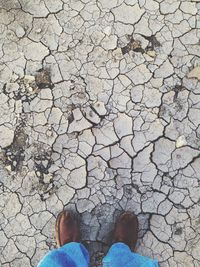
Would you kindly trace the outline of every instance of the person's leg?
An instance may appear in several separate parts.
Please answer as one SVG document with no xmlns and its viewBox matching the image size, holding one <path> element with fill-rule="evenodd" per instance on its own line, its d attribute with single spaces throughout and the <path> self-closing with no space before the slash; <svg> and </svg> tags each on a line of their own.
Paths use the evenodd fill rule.
<svg viewBox="0 0 200 267">
<path fill-rule="evenodd" d="M 89 256 L 88 252 L 84 246 L 80 243 L 75 242 L 71 242 L 59 248 L 48 253 L 41 261 L 38 266 L 39 267 L 49 267 L 53 266 L 58 267 L 88 267 L 89 265 Z"/>
<path fill-rule="evenodd" d="M 158 267 L 158 262 L 147 257 L 145 257 L 131 251 L 131 249 L 135 249 L 136 244 L 138 235 L 138 222 L 137 218 L 134 214 L 128 213 L 123 213 L 116 224 L 114 235 L 114 243 L 111 247 L 108 253 L 103 260 L 103 267 L 154 267 Z"/>
<path fill-rule="evenodd" d="M 56 238 L 58 249 L 52 251 L 47 254 L 39 263 L 38 267 L 49 267 L 53 266 L 58 267 L 89 267 L 89 256 L 88 252 L 84 246 L 80 243 L 80 231 L 78 223 L 76 219 L 73 214 L 67 211 L 62 211 L 58 216 L 56 222 Z"/>
<path fill-rule="evenodd" d="M 153 260 L 147 257 L 145 257 L 131 251 L 129 247 L 126 244 L 122 243 L 116 243 L 111 246 L 111 248 L 105 258 L 104 256 L 103 263 L 103 267 L 151 267 L 158 267 L 158 263 L 157 260 Z"/>
</svg>

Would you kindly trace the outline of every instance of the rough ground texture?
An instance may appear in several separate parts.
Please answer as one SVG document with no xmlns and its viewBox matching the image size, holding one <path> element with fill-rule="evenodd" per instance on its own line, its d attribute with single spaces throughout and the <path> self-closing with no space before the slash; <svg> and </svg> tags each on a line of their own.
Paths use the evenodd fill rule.
<svg viewBox="0 0 200 267">
<path fill-rule="evenodd" d="M 107 250 L 115 218 L 124 210 L 134 211 L 138 216 L 140 224 L 140 238 L 138 244 L 138 253 L 158 259 L 161 267 L 200 267 L 200 56 L 200 2 L 196 0 L 145 0 L 0 0 L 0 171 L 0 266 L 22 267 L 35 266 L 47 251 L 55 247 L 54 226 L 56 216 L 64 207 L 77 211 L 81 216 L 84 242 L 90 250 L 92 258 L 92 266 L 99 266 L 102 253 Z"/>
</svg>

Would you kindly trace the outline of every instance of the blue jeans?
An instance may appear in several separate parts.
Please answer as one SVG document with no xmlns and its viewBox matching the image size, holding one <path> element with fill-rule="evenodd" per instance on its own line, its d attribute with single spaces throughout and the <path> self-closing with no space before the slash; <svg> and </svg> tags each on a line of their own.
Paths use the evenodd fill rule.
<svg viewBox="0 0 200 267">
<path fill-rule="evenodd" d="M 59 248 L 48 253 L 41 261 L 37 267 L 88 267 L 90 263 L 89 258 L 89 254 L 85 247 L 81 243 L 71 242 Z M 109 250 L 107 255 L 103 258 L 103 267 L 158 267 L 158 262 L 147 257 L 145 257 L 131 251 L 128 246 L 123 243 L 114 243 Z"/>
</svg>

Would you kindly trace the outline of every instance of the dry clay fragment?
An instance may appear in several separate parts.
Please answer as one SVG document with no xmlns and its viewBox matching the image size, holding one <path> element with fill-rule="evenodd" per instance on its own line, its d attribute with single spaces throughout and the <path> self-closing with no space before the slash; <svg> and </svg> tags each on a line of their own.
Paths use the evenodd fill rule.
<svg viewBox="0 0 200 267">
<path fill-rule="evenodd" d="M 196 79 L 200 80 L 200 66 L 198 66 L 196 67 L 189 72 L 187 76 L 189 78 L 198 78 Z"/>
<path fill-rule="evenodd" d="M 0 128 L 0 141 L 1 139 L 0 147 L 4 148 L 10 145 L 11 145 L 11 144 L 13 141 L 14 135 L 14 131 L 11 129 L 3 125 L 1 125 Z"/>
</svg>

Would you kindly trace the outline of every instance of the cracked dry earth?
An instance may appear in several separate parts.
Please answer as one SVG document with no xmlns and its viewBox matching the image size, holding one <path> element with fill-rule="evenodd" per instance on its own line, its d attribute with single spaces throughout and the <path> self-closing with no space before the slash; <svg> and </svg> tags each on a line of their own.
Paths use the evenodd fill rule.
<svg viewBox="0 0 200 267">
<path fill-rule="evenodd" d="M 0 266 L 22 267 L 35 266 L 47 251 L 55 247 L 54 228 L 56 216 L 64 207 L 78 212 L 82 221 L 81 225 L 84 243 L 89 248 L 92 258 L 92 266 L 100 266 L 101 258 L 108 248 L 115 219 L 124 210 L 134 211 L 138 216 L 140 224 L 140 231 L 137 251 L 143 255 L 159 259 L 161 267 L 194 267 L 200 266 L 200 53 L 200 1 L 196 0 L 108 0 L 0 0 L 0 173 Z"/>
</svg>

